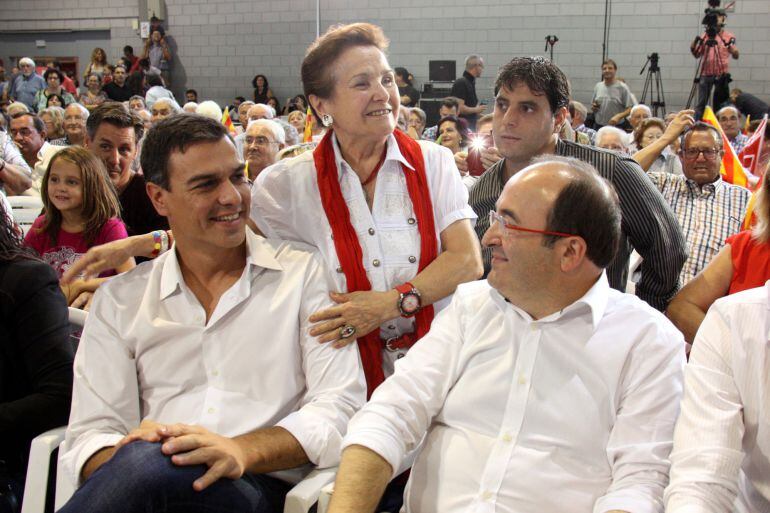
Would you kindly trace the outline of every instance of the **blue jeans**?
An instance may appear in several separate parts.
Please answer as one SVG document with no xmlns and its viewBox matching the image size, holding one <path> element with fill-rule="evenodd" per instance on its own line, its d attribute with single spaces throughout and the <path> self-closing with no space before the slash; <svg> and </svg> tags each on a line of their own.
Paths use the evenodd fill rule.
<svg viewBox="0 0 770 513">
<path fill-rule="evenodd" d="M 194 480 L 203 475 L 207 469 L 205 465 L 191 466 L 178 466 L 173 464 L 170 458 L 161 452 L 159 443 L 136 441 L 121 448 L 112 458 L 93 473 L 59 512 L 64 513 L 110 513 L 114 512 L 137 513 L 153 512 L 164 513 L 184 512 L 229 513 L 282 513 L 286 493 L 290 490 L 290 485 L 265 475 L 246 474 L 239 480 L 223 478 L 201 492 L 195 491 L 192 486 Z"/>
</svg>

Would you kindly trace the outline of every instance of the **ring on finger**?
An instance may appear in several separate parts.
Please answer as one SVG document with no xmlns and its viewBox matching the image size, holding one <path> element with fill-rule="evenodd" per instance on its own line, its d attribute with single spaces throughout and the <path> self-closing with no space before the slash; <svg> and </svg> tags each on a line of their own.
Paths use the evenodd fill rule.
<svg viewBox="0 0 770 513">
<path fill-rule="evenodd" d="M 340 338 L 344 339 L 353 336 L 356 332 L 356 328 L 353 326 L 349 324 L 345 324 L 340 328 L 339 333 Z"/>
</svg>

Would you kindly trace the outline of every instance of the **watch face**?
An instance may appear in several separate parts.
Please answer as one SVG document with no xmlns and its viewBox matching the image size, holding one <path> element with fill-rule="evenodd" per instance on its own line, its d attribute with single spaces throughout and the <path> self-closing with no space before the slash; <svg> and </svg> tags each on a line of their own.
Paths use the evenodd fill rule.
<svg viewBox="0 0 770 513">
<path fill-rule="evenodd" d="M 420 299 L 416 295 L 412 294 L 405 294 L 401 304 L 403 310 L 408 313 L 412 313 L 418 310 L 420 306 Z"/>
</svg>

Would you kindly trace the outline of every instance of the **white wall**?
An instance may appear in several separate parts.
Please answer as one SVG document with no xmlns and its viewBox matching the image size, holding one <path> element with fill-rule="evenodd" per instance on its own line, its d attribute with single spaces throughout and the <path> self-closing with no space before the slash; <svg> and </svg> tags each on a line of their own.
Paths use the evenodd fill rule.
<svg viewBox="0 0 770 513">
<path fill-rule="evenodd" d="M 544 55 L 545 35 L 556 34 L 560 39 L 555 50 L 555 60 L 571 78 L 575 99 L 589 101 L 593 85 L 599 78 L 605 0 L 476 0 L 322 0 L 321 30 L 336 22 L 367 21 L 381 25 L 391 40 L 390 64 L 409 68 L 419 82 L 426 80 L 429 59 L 457 59 L 459 72 L 466 53 L 478 53 L 486 59 L 487 68 L 477 87 L 480 97 L 490 97 L 495 70 L 514 55 Z M 305 50 L 315 35 L 315 0 L 167 0 L 168 19 L 166 24 L 178 47 L 175 91 L 194 86 L 203 97 L 227 103 L 236 95 L 251 96 L 250 79 L 257 73 L 265 74 L 283 105 L 287 96 L 300 92 L 299 67 Z M 674 0 L 612 0 L 611 36 L 608 54 L 618 62 L 619 72 L 637 95 L 641 95 L 644 76 L 638 75 L 648 53 L 659 52 L 668 110 L 682 108 L 692 85 L 695 63 L 687 48 L 698 32 L 706 1 Z M 139 16 L 139 0 L 0 0 L 0 31 L 109 28 L 112 39 L 110 58 L 118 58 L 123 44 L 132 44 L 139 53 L 142 45 L 130 22 Z M 728 18 L 728 28 L 736 34 L 742 58 L 730 64 L 735 86 L 770 100 L 770 56 L 767 33 L 770 22 L 770 0 L 737 0 L 736 11 Z"/>
</svg>

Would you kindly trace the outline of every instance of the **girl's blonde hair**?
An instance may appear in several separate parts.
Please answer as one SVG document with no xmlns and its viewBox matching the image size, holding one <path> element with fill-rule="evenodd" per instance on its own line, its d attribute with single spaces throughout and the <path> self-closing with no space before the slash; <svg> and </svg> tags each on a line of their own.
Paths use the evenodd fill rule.
<svg viewBox="0 0 770 513">
<path fill-rule="evenodd" d="M 62 218 L 61 212 L 54 206 L 50 200 L 48 192 L 48 184 L 52 167 L 59 161 L 71 163 L 80 169 L 82 193 L 81 216 L 84 224 L 83 237 L 88 245 L 92 245 L 100 230 L 109 219 L 120 216 L 120 205 L 116 191 L 108 177 L 108 173 L 101 160 L 84 148 L 77 146 L 71 146 L 63 149 L 55 154 L 51 159 L 42 180 L 41 193 L 45 211 L 45 219 L 39 233 L 46 233 L 54 245 L 57 243 L 57 235 L 61 228 Z"/>
</svg>

